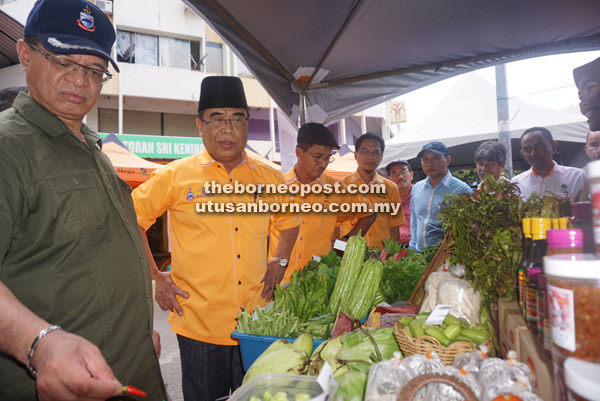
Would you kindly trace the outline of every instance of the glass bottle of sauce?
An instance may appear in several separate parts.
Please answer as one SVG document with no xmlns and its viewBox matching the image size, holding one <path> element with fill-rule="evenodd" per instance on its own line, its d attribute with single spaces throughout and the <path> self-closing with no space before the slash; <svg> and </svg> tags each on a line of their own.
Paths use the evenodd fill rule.
<svg viewBox="0 0 600 401">
<path fill-rule="evenodd" d="M 530 263 L 532 242 L 531 231 L 531 218 L 522 218 L 522 230 L 524 238 L 523 241 L 523 256 L 518 269 L 518 297 L 519 305 L 523 318 L 526 319 L 526 309 L 525 302 L 526 304 L 525 279 L 525 273 L 527 268 Z"/>
<path fill-rule="evenodd" d="M 547 246 L 546 233 L 551 227 L 551 219 L 547 218 L 532 218 L 531 222 L 532 246 L 532 252 L 531 261 L 525 273 L 526 311 L 526 322 L 529 329 L 535 334 L 537 334 L 537 317 L 538 313 L 537 300 L 537 293 L 539 281 L 538 279 L 543 267 L 543 258 L 546 254 Z"/>
</svg>

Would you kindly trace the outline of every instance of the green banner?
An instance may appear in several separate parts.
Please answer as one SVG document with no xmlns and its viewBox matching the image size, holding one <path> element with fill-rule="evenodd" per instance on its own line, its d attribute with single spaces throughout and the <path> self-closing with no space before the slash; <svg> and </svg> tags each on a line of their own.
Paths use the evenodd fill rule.
<svg viewBox="0 0 600 401">
<path fill-rule="evenodd" d="M 116 137 L 128 147 L 128 149 L 137 155 L 144 158 L 169 159 L 178 159 L 199 153 L 203 150 L 202 139 L 198 137 L 185 137 L 163 136 L 120 134 L 115 134 Z M 104 139 L 108 134 L 98 134 Z"/>
</svg>

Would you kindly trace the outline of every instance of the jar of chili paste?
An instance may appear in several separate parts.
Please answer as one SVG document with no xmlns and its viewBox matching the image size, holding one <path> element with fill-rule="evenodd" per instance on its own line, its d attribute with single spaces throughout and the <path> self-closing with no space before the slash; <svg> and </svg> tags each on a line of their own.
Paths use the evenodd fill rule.
<svg viewBox="0 0 600 401">
<path fill-rule="evenodd" d="M 544 271 L 547 277 L 547 293 L 551 320 L 552 334 L 552 355 L 556 393 L 559 400 L 567 400 L 567 390 L 565 385 L 564 362 L 566 358 L 571 357 L 594 363 L 600 363 L 600 342 L 597 337 L 597 332 L 600 325 L 600 262 L 595 255 L 587 254 L 562 254 L 544 257 Z"/>
</svg>

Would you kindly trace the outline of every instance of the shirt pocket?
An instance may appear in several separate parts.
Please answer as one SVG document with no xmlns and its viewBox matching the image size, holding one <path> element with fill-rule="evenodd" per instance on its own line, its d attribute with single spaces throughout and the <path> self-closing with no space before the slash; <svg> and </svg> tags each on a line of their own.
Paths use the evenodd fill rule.
<svg viewBox="0 0 600 401">
<path fill-rule="evenodd" d="M 106 211 L 102 201 L 105 195 L 102 191 L 98 191 L 94 181 L 94 177 L 89 172 L 81 171 L 51 176 L 47 177 L 49 188 L 56 202 L 58 220 L 61 227 L 67 231 L 74 232 L 80 232 L 93 225 L 102 224 L 103 219 L 101 217 Z"/>
</svg>

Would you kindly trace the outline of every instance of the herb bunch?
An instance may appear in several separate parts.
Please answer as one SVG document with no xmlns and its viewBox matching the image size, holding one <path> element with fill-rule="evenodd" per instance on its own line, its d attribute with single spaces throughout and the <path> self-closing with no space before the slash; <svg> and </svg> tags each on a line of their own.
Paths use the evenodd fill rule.
<svg viewBox="0 0 600 401">
<path fill-rule="evenodd" d="M 472 281 L 474 288 L 480 291 L 483 305 L 489 308 L 499 297 L 516 298 L 516 272 L 522 256 L 522 236 L 520 227 L 522 203 L 517 185 L 503 179 L 496 181 L 490 174 L 485 175 L 483 189 L 471 194 L 463 194 L 451 195 L 446 198 L 440 213 L 440 217 L 449 236 L 448 246 L 450 262 L 464 265 L 466 269 L 465 278 Z"/>
</svg>

